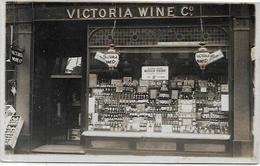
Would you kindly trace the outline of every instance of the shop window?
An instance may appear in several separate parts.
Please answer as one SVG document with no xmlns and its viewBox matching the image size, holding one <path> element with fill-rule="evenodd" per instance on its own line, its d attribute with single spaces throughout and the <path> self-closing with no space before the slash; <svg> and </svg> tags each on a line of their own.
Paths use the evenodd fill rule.
<svg viewBox="0 0 260 166">
<path fill-rule="evenodd" d="M 229 101 L 228 78 L 228 65 L 227 52 L 224 52 L 224 57 L 213 63 L 207 66 L 205 70 L 201 70 L 195 59 L 194 52 L 182 53 L 142 53 L 135 53 L 129 52 L 120 54 L 118 66 L 112 69 L 105 63 L 96 58 L 97 53 L 93 50 L 90 55 L 90 69 L 89 82 L 90 95 L 89 102 L 89 118 L 88 131 L 106 131 L 122 133 L 132 132 L 147 133 L 157 133 L 173 135 L 178 133 L 181 134 L 190 134 L 218 136 L 226 136 L 230 134 L 229 121 Z"/>
</svg>

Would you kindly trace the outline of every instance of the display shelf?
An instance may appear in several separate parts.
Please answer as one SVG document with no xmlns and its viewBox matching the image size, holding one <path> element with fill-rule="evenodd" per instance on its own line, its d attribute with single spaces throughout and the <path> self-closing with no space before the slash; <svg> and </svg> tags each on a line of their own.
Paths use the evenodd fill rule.
<svg viewBox="0 0 260 166">
<path fill-rule="evenodd" d="M 82 78 L 82 76 L 80 75 L 51 75 L 50 78 L 59 79 L 69 79 L 78 78 Z"/>
<path fill-rule="evenodd" d="M 82 136 L 91 137 L 105 137 L 132 138 L 162 138 L 183 139 L 200 139 L 219 140 L 228 140 L 230 139 L 230 135 L 226 134 L 199 134 L 181 133 L 165 133 L 147 132 L 121 132 L 103 131 L 84 131 L 82 134 Z"/>
</svg>

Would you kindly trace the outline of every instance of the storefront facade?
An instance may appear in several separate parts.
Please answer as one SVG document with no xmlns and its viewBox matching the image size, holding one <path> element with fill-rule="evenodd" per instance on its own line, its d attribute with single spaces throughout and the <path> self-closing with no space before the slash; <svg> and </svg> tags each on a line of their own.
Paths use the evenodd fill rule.
<svg viewBox="0 0 260 166">
<path fill-rule="evenodd" d="M 17 95 L 14 103 L 17 111 L 25 121 L 15 149 L 16 153 L 36 153 L 43 152 L 39 148 L 46 145 L 77 145 L 86 153 L 133 154 L 139 155 L 156 154 L 168 155 L 237 156 L 251 156 L 253 151 L 253 137 L 252 128 L 253 110 L 250 96 L 252 96 L 250 50 L 254 43 L 254 6 L 249 5 L 207 4 L 111 4 L 85 3 L 79 4 L 63 3 L 30 3 L 26 4 L 7 4 L 7 14 L 6 27 L 14 26 L 14 43 L 24 50 L 23 63 L 16 66 Z M 213 59 L 204 59 L 197 54 L 203 51 Z M 204 47 L 199 44 L 205 42 Z"/>
</svg>

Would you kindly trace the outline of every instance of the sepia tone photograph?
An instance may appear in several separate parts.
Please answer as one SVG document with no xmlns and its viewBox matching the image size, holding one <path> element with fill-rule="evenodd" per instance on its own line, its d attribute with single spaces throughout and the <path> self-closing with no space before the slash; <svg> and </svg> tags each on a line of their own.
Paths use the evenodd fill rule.
<svg viewBox="0 0 260 166">
<path fill-rule="evenodd" d="M 258 144 L 256 140 L 255 117 L 255 62 L 258 57 L 255 53 L 256 19 L 256 5 L 252 3 L 194 3 L 142 1 L 138 2 L 96 1 L 75 2 L 67 1 L 52 2 L 48 1 L 6 1 L 4 5 L 5 11 L 4 34 L 5 50 L 1 53 L 5 55 L 4 82 L 4 114 L 1 126 L 3 137 L 3 154 L 1 160 L 6 161 L 51 162 L 78 162 L 147 163 L 256 163 L 258 159 L 256 151 Z"/>
</svg>

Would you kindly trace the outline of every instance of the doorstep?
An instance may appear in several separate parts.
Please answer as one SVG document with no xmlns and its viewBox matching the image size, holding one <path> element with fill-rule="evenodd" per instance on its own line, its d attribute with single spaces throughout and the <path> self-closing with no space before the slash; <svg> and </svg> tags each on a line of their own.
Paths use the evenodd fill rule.
<svg viewBox="0 0 260 166">
<path fill-rule="evenodd" d="M 85 154 L 84 148 L 82 146 L 78 145 L 43 145 L 33 149 L 32 152 L 35 153 L 54 153 L 71 154 Z"/>
</svg>

